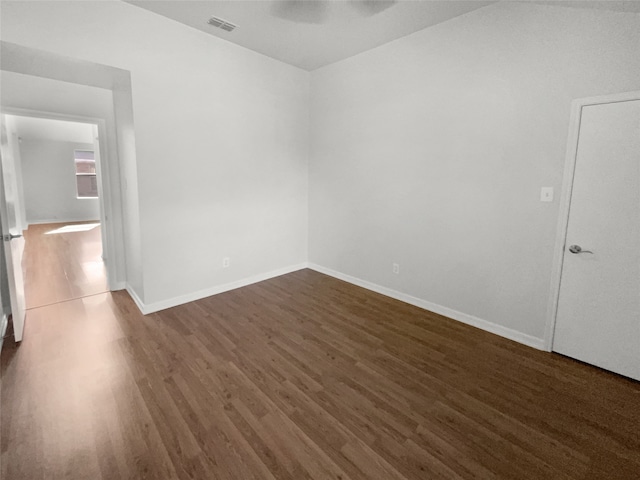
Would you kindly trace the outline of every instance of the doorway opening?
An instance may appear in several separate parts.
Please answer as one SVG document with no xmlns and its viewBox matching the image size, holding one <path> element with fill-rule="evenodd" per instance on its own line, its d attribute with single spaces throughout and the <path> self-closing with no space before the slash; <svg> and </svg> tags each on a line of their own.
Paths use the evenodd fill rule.
<svg viewBox="0 0 640 480">
<path fill-rule="evenodd" d="M 109 290 L 113 291 L 127 289 L 136 298 L 144 299 L 142 272 L 140 225 L 131 78 L 129 71 L 110 66 L 67 57 L 7 42 L 0 41 L 2 61 L 2 97 L 0 101 L 0 147 L 0 221 L 4 248 L 0 250 L 0 298 L 2 305 L 0 320 L 1 333 L 12 318 L 14 340 L 18 345 L 23 339 L 25 320 L 24 285 L 21 266 L 24 241 L 21 230 L 16 227 L 16 214 L 12 200 L 14 193 L 12 177 L 3 175 L 6 161 L 9 157 L 5 141 L 4 114 L 74 121 L 97 125 L 100 139 L 99 148 L 102 164 L 96 162 L 99 197 L 102 215 L 100 229 Z"/>
<path fill-rule="evenodd" d="M 12 148 L 13 174 L 16 187 L 16 222 L 24 237 L 24 250 L 21 264 L 24 281 L 25 304 L 26 310 L 98 294 L 109 291 L 108 273 L 105 263 L 104 221 L 105 215 L 101 196 L 100 141 L 98 125 L 87 122 L 7 114 L 3 119 Z"/>
</svg>

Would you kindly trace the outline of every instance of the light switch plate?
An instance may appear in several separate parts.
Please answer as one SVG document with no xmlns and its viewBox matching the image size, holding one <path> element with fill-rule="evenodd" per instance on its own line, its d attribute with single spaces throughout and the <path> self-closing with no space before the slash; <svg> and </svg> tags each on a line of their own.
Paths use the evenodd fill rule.
<svg viewBox="0 0 640 480">
<path fill-rule="evenodd" d="M 540 197 L 540 201 L 543 202 L 552 202 L 553 200 L 553 196 L 554 192 L 553 191 L 553 187 L 542 187 L 541 190 Z"/>
</svg>

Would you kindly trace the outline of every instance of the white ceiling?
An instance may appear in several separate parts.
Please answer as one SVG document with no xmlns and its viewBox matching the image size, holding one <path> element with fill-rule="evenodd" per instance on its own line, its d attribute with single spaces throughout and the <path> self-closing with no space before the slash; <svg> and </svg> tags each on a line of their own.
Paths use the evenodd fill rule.
<svg viewBox="0 0 640 480">
<path fill-rule="evenodd" d="M 288 0 L 208 0 L 204 1 L 182 0 L 124 0 L 127 2 L 292 65 L 310 70 L 341 60 L 417 31 L 451 19 L 496 2 L 477 0 L 399 0 L 393 5 L 374 15 L 363 14 L 363 4 L 372 0 L 301 0 L 312 7 L 324 9 L 325 17 L 322 23 L 293 22 L 274 15 Z M 530 1 L 534 3 L 566 7 L 591 8 L 640 13 L 640 0 L 617 1 L 613 0 L 586 0 L 582 1 L 562 0 Z M 212 15 L 238 25 L 234 31 L 228 32 L 211 26 L 206 23 Z"/>
<path fill-rule="evenodd" d="M 316 2 L 325 7 L 326 17 L 323 24 L 297 23 L 272 15 L 273 11 L 281 4 L 272 0 L 253 1 L 249 0 L 213 0 L 203 1 L 181 0 L 126 0 L 127 2 L 292 65 L 308 70 L 312 70 L 362 52 L 417 31 L 442 22 L 492 3 L 493 1 L 419 1 L 401 0 L 380 13 L 371 16 L 363 15 L 358 8 L 358 3 L 343 0 Z M 232 33 L 211 26 L 206 23 L 212 15 L 238 25 Z"/>
<path fill-rule="evenodd" d="M 23 116 L 7 115 L 13 121 L 18 137 L 23 140 L 42 140 L 81 143 L 93 144 L 93 134 L 92 125 L 83 123 Z"/>
</svg>

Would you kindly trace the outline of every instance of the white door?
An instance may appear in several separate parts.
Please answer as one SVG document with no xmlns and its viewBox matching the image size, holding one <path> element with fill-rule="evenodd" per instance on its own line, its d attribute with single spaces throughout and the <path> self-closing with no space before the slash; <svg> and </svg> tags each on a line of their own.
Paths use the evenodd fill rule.
<svg viewBox="0 0 640 480">
<path fill-rule="evenodd" d="M 554 351 L 626 376 L 640 380 L 640 99 L 582 106 L 581 112 L 574 172 L 560 285 L 553 347 Z"/>
<path fill-rule="evenodd" d="M 24 240 L 20 229 L 17 224 L 16 207 L 18 200 L 16 173 L 12 152 L 9 146 L 4 114 L 0 123 L 0 217 L 2 236 L 7 270 L 14 336 L 16 342 L 20 342 L 23 336 L 25 313 L 25 306 L 24 285 L 22 267 L 22 257 L 24 249 Z"/>
</svg>

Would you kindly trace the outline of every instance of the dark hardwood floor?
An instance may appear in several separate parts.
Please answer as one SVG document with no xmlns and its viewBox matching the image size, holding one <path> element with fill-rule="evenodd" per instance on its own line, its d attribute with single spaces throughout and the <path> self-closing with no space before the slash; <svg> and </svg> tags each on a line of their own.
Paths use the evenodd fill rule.
<svg viewBox="0 0 640 480">
<path fill-rule="evenodd" d="M 308 270 L 294 273 L 143 317 L 125 292 L 104 293 L 29 310 L 23 344 L 17 347 L 7 340 L 2 352 L 2 479 L 9 479 L 372 479 L 640 479 L 640 384 L 558 355 L 542 352 Z"/>
</svg>

